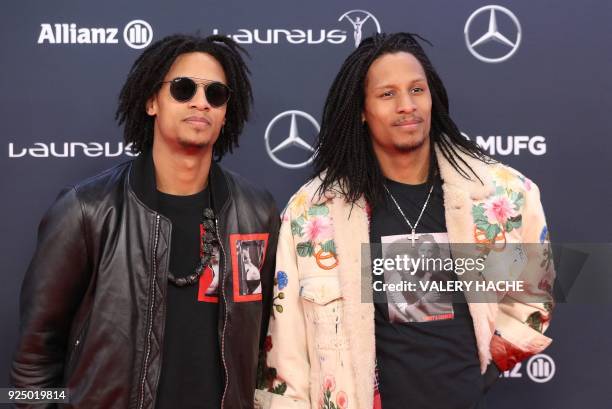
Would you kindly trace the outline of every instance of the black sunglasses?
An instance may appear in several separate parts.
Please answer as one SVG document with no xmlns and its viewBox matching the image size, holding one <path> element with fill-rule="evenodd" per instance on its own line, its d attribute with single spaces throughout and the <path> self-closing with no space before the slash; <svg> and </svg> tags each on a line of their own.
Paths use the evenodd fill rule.
<svg viewBox="0 0 612 409">
<path fill-rule="evenodd" d="M 170 92 L 173 98 L 180 102 L 186 102 L 191 100 L 196 93 L 199 83 L 203 86 L 206 99 L 212 107 L 220 107 L 227 103 L 231 94 L 231 89 L 226 85 L 220 82 L 198 78 L 178 77 L 169 81 L 165 81 L 161 83 L 170 83 Z"/>
</svg>

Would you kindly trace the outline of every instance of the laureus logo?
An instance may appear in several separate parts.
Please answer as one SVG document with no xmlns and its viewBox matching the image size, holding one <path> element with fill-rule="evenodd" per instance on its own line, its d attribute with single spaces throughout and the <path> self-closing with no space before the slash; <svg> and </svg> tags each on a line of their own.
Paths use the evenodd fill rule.
<svg viewBox="0 0 612 409">
<path fill-rule="evenodd" d="M 356 10 L 351 10 L 341 15 L 338 21 L 346 20 L 352 24 L 353 28 L 353 33 L 354 45 L 356 49 L 359 45 L 363 36 L 363 27 L 365 23 L 369 20 L 375 25 L 376 32 L 379 33 L 381 32 L 381 27 L 379 22 L 375 16 L 368 11 L 364 10 L 354 9 Z"/>
<path fill-rule="evenodd" d="M 119 142 L 114 143 L 106 142 L 52 142 L 48 143 L 40 142 L 36 142 L 29 146 L 10 142 L 8 145 L 8 158 L 15 158 L 31 157 L 36 158 L 47 158 L 51 157 L 58 158 L 91 157 L 116 157 L 124 155 L 131 156 L 138 155 L 132 152 L 132 143 L 126 144 Z"/>
<path fill-rule="evenodd" d="M 325 44 L 344 44 L 349 40 L 350 34 L 345 30 L 338 28 L 327 29 L 323 28 L 306 28 L 238 28 L 234 33 L 226 34 L 239 44 L 258 44 L 263 45 L 267 44 L 274 45 L 282 43 L 293 44 L 306 44 L 310 45 Z M 338 20 L 338 22 L 348 22 L 352 27 L 352 35 L 354 46 L 357 47 L 364 36 L 371 34 L 374 30 L 379 33 L 381 32 L 381 26 L 378 20 L 370 11 L 354 9 L 343 13 Z M 219 34 L 224 31 L 214 27 L 213 34 Z M 366 29 L 371 27 L 371 31 Z"/>
</svg>

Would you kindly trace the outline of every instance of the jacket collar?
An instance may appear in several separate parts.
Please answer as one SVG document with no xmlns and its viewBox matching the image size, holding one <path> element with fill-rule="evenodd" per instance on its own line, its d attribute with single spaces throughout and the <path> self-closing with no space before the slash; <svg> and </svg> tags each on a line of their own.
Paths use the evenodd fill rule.
<svg viewBox="0 0 612 409">
<path fill-rule="evenodd" d="M 443 155 L 439 146 L 435 143 L 434 148 L 441 178 L 446 186 L 467 193 L 470 199 L 480 200 L 490 195 L 494 189 L 490 169 L 488 164 L 465 153 L 457 148 L 458 158 L 458 162 L 464 170 L 467 164 L 481 180 L 471 174 L 469 179 L 460 174 Z"/>
<path fill-rule="evenodd" d="M 464 165 L 468 165 L 480 179 L 471 174 L 469 179 L 460 174 L 444 156 L 441 151 L 438 145 L 434 143 L 434 149 L 444 189 L 448 196 L 445 205 L 458 206 L 462 202 L 469 200 L 482 200 L 494 192 L 494 187 L 490 169 L 490 165 L 463 152 L 457 148 L 458 157 L 457 160 L 463 169 L 470 170 Z M 322 195 L 319 195 L 318 189 L 325 173 L 321 173 L 304 186 L 306 192 L 309 192 L 313 204 L 321 204 L 342 194 L 337 187 L 333 187 Z M 366 206 L 361 199 L 356 205 L 361 206 Z"/>
<path fill-rule="evenodd" d="M 159 211 L 159 206 L 157 202 L 157 192 L 155 176 L 155 168 L 151 148 L 140 153 L 137 158 L 133 160 L 129 171 L 128 180 L 129 185 L 138 198 L 149 208 L 154 211 Z M 229 186 L 225 172 L 217 163 L 212 161 L 209 177 L 209 185 L 212 190 L 212 195 L 213 201 L 212 205 L 214 212 L 218 215 L 225 207 L 230 198 Z"/>
</svg>

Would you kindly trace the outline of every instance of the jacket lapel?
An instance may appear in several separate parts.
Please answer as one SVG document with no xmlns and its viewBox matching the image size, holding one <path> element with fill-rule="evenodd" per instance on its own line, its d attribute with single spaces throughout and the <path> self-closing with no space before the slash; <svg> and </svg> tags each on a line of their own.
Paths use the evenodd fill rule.
<svg viewBox="0 0 612 409">
<path fill-rule="evenodd" d="M 475 243 L 472 209 L 473 201 L 482 200 L 494 193 L 494 186 L 488 165 L 481 161 L 460 153 L 461 158 L 470 166 L 479 177 L 481 181 L 472 176 L 473 180 L 468 180 L 459 174 L 436 146 L 435 150 L 441 177 L 443 181 L 444 202 L 447 232 L 451 245 Z M 494 325 L 497 312 L 497 303 L 472 302 L 468 304 L 474 327 L 482 373 L 484 373 L 488 364 L 491 360 L 490 343 L 495 329 Z"/>
<path fill-rule="evenodd" d="M 373 408 L 375 351 L 374 305 L 367 300 L 372 298 L 371 276 L 366 265 L 362 273 L 362 243 L 369 243 L 369 223 L 364 200 L 360 200 L 352 207 L 344 201 L 342 197 L 338 197 L 333 200 L 331 211 L 334 223 L 334 238 L 339 261 L 338 272 L 343 298 L 344 317 L 349 344 L 353 373 L 355 381 L 358 404 L 354 407 L 363 408 Z M 363 263 L 369 263 L 369 246 L 363 258 Z"/>
</svg>

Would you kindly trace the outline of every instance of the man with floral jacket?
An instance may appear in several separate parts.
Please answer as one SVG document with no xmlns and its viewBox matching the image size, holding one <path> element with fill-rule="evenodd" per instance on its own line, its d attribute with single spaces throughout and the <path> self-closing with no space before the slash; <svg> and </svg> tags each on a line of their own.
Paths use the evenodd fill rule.
<svg viewBox="0 0 612 409">
<path fill-rule="evenodd" d="M 315 164 L 316 176 L 294 195 L 283 213 L 278 247 L 272 316 L 265 348 L 267 355 L 256 397 L 256 406 L 267 408 L 406 408 L 485 408 L 484 394 L 501 372 L 546 348 L 552 340 L 542 333 L 548 326 L 552 308 L 551 285 L 554 273 L 547 244 L 547 230 L 538 187 L 518 172 L 485 156 L 478 147 L 463 137 L 448 115 L 448 102 L 444 86 L 419 44 L 411 34 L 401 33 L 367 38 L 345 61 L 330 90 L 324 111 Z M 375 301 L 372 297 L 376 276 L 372 273 L 375 245 L 397 240 L 420 257 L 464 244 L 479 252 L 485 266 L 477 281 L 524 277 L 524 292 L 498 291 L 481 296 L 466 293 L 434 308 L 422 305 L 424 319 L 415 318 L 406 307 L 420 304 L 408 300 L 399 310 L 396 303 Z M 509 258 L 500 258 L 497 247 L 512 248 L 520 249 Z"/>
</svg>

